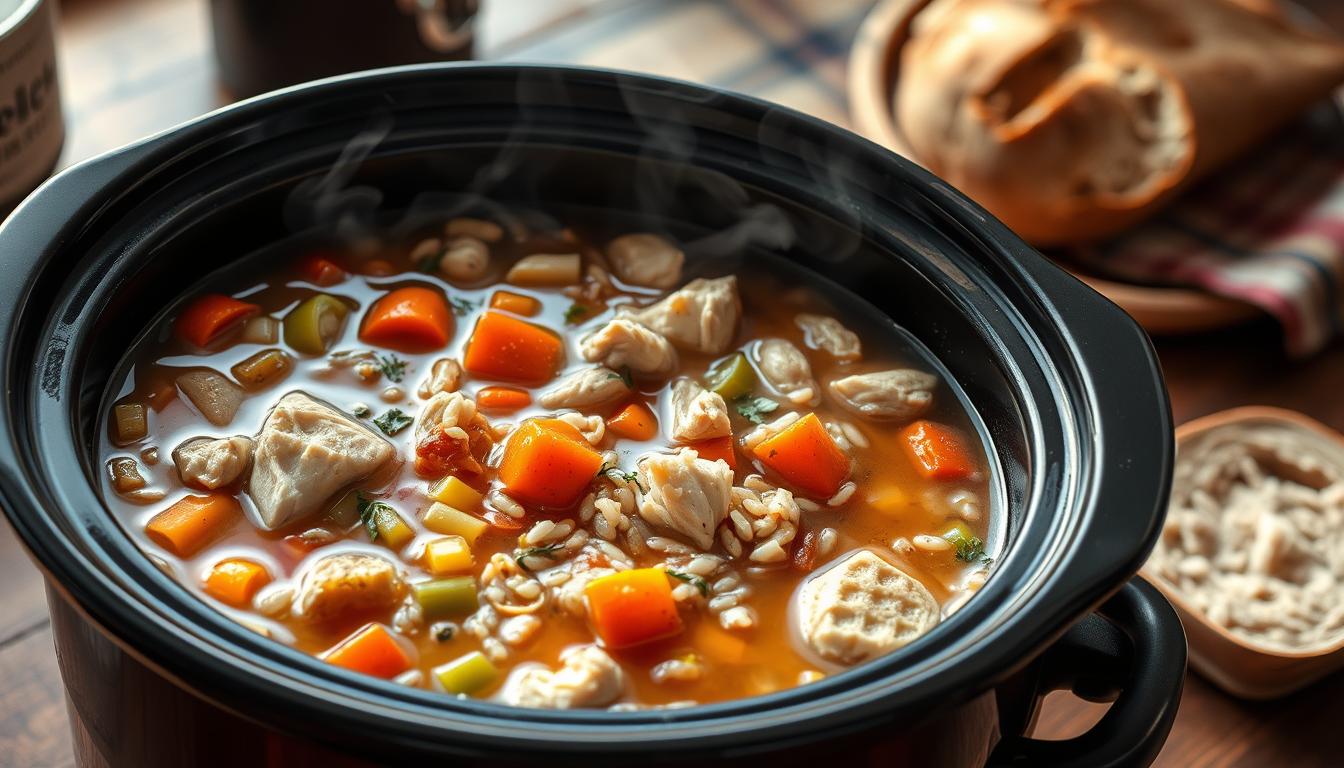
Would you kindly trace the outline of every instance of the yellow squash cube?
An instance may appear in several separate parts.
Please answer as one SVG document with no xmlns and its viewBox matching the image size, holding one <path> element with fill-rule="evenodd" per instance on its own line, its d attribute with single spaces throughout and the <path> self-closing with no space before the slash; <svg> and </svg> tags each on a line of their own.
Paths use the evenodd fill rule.
<svg viewBox="0 0 1344 768">
<path fill-rule="evenodd" d="M 424 512 L 423 521 L 428 529 L 440 534 L 461 536 L 469 544 L 473 544 L 476 540 L 488 527 L 488 523 L 456 508 L 439 502 L 435 502 Z"/>
<path fill-rule="evenodd" d="M 473 554 L 466 540 L 462 536 L 450 535 L 430 542 L 426 545 L 425 559 L 428 568 L 433 575 L 438 576 L 470 570 L 474 564 Z"/>
<path fill-rule="evenodd" d="M 428 493 L 429 499 L 460 510 L 472 510 L 479 507 L 483 498 L 481 494 L 455 476 L 448 476 L 431 485 Z"/>
</svg>

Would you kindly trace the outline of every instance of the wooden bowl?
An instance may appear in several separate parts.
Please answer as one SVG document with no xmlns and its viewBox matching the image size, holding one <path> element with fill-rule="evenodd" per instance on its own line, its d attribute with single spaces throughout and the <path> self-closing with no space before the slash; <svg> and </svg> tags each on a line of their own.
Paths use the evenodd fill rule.
<svg viewBox="0 0 1344 768">
<path fill-rule="evenodd" d="M 1327 645 L 1297 650 L 1288 650 L 1265 647 L 1235 635 L 1209 619 L 1189 602 L 1184 593 L 1171 584 L 1151 567 L 1145 565 L 1140 573 L 1162 592 L 1178 613 L 1186 630 L 1190 665 L 1216 685 L 1234 696 L 1258 700 L 1278 698 L 1308 685 L 1344 666 L 1344 636 Z M 1196 436 L 1232 425 L 1250 423 L 1272 424 L 1300 432 L 1319 447 L 1337 452 L 1336 460 L 1344 464 L 1344 435 L 1325 425 L 1298 412 L 1266 406 L 1247 406 L 1223 411 L 1184 424 L 1176 429 L 1177 459 L 1179 463 L 1181 446 Z"/>
<path fill-rule="evenodd" d="M 848 76 L 848 99 L 853 128 L 862 135 L 918 163 L 895 121 L 893 103 L 901 48 L 908 37 L 910 25 L 916 14 L 929 4 L 930 0 L 881 0 L 862 23 L 851 51 Z M 1123 283 L 1080 272 L 1071 265 L 1062 265 L 1077 277 L 1124 309 L 1150 333 L 1164 335 L 1200 332 L 1237 325 L 1262 316 L 1262 310 L 1250 304 L 1192 289 L 1169 287 L 1157 287 Z"/>
</svg>

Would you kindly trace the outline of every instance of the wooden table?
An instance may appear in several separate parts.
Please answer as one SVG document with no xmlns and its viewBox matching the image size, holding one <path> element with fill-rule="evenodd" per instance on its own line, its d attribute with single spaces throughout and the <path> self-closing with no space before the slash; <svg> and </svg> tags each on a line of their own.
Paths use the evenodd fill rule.
<svg viewBox="0 0 1344 768">
<path fill-rule="evenodd" d="M 64 96 L 70 129 L 65 158 L 70 163 L 150 134 L 219 106 L 204 0 L 65 0 L 61 44 Z M 1338 675 L 1290 698 L 1270 703 L 1244 703 L 1225 696 L 1197 676 L 1190 675 L 1175 728 L 1157 764 L 1164 766 L 1291 766 L 1298 768 L 1344 765 L 1344 730 L 1334 722 L 1344 709 L 1344 693 Z M 1338 346 L 1309 361 L 1293 364 L 1281 358 L 1276 330 L 1267 323 L 1201 338 L 1161 340 L 1158 345 L 1178 423 L 1237 404 L 1272 404 L 1303 411 L 1344 430 L 1344 399 L 1338 393 L 1344 380 L 1344 347 Z M 72 764 L 65 708 L 40 577 L 7 527 L 0 524 L 0 582 L 6 589 L 0 604 L 0 766 L 62 766 Z M 577 26 L 626 0 L 510 0 L 486 4 L 479 40 L 484 57 L 526 54 L 528 46 L 553 30 Z M 1057 693 L 1048 699 L 1037 726 L 1037 736 L 1060 739 L 1086 730 L 1106 708 Z"/>
</svg>

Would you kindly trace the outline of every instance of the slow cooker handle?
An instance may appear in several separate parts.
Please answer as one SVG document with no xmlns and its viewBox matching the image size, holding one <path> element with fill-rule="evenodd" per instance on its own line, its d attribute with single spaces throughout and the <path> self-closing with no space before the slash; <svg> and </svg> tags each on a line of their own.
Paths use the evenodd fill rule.
<svg viewBox="0 0 1344 768">
<path fill-rule="evenodd" d="M 1022 736 L 1008 737 L 997 746 L 987 765 L 996 768 L 1011 766 L 1050 766 L 1054 768 L 1116 768 L 1149 765 L 1155 759 L 1172 726 L 1183 688 L 1187 649 L 1185 635 L 1180 620 L 1158 590 L 1136 576 L 1098 609 L 1067 631 L 1038 661 L 1038 696 L 1054 690 L 1069 690 L 1084 699 L 1095 701 L 1115 701 L 1100 721 L 1085 733 L 1064 741 L 1045 741 Z"/>
</svg>

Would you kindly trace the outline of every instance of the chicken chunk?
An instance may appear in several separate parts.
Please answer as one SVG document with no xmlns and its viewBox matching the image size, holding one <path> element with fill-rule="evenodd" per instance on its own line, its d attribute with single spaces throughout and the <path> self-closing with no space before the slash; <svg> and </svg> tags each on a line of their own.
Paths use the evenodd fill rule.
<svg viewBox="0 0 1344 768">
<path fill-rule="evenodd" d="M 429 375 L 418 387 L 417 392 L 420 398 L 428 400 L 440 392 L 454 392 L 459 389 L 463 373 L 463 369 L 460 363 L 452 358 L 440 358 L 432 364 Z"/>
<path fill-rule="evenodd" d="M 440 477 L 446 474 L 460 472 L 479 473 L 483 471 L 486 458 L 494 444 L 494 433 L 487 420 L 478 411 L 475 401 L 460 392 L 442 392 L 433 396 L 425 405 L 416 419 L 414 457 L 416 472 L 428 477 Z"/>
<path fill-rule="evenodd" d="M 182 482 L 191 487 L 213 490 L 232 483 L 243 474 L 252 458 L 253 440 L 242 435 L 226 438 L 195 438 L 185 441 L 174 450 L 172 456 Z"/>
<path fill-rule="evenodd" d="M 325 622 L 351 615 L 364 614 L 385 610 L 390 611 L 400 602 L 405 592 L 405 585 L 394 564 L 386 558 L 366 553 L 343 553 L 324 557 L 308 566 L 301 577 L 294 598 L 293 613 L 301 619 L 316 623 Z"/>
<path fill-rule="evenodd" d="M 606 367 L 598 366 L 573 373 L 561 380 L 558 384 L 541 395 L 539 401 L 542 406 L 549 409 L 571 408 L 581 410 L 610 404 L 629 395 L 631 390 L 621 375 Z"/>
<path fill-rule="evenodd" d="M 855 664 L 909 644 L 935 626 L 939 620 L 939 606 L 927 589 L 918 581 L 870 550 L 859 550 L 802 585 L 798 601 L 801 634 L 812 649 L 827 660 L 843 664 Z"/>
<path fill-rule="evenodd" d="M 824 351 L 839 360 L 852 362 L 862 358 L 862 349 L 859 337 L 833 317 L 805 313 L 801 313 L 795 316 L 795 325 L 804 332 L 807 346 Z"/>
<path fill-rule="evenodd" d="M 929 409 L 933 400 L 933 390 L 939 379 L 934 375 L 911 369 L 895 369 L 854 375 L 832 381 L 829 386 L 831 393 L 842 406 L 853 413 L 875 420 L 906 420 L 918 417 Z"/>
<path fill-rule="evenodd" d="M 323 508 L 324 502 L 343 487 L 372 475 L 394 457 L 396 451 L 388 441 L 329 405 L 297 390 L 282 397 L 267 417 L 256 441 L 248 491 L 255 505 L 264 529 L 272 530 Z"/>
<path fill-rule="evenodd" d="M 624 310 L 625 315 L 665 337 L 675 345 L 690 351 L 708 354 L 720 354 L 730 348 L 741 311 L 735 275 L 712 279 L 697 279 L 652 305 L 632 310 Z"/>
<path fill-rule="evenodd" d="M 623 692 L 624 678 L 621 668 L 604 650 L 592 644 L 569 650 L 562 655 L 560 668 L 554 672 L 539 665 L 524 669 L 510 680 L 503 697 L 508 703 L 518 706 L 559 709 L 605 706 L 615 701 Z"/>
<path fill-rule="evenodd" d="M 715 531 L 727 514 L 733 477 L 733 472 L 725 462 L 700 459 L 693 450 L 684 448 L 673 454 L 649 454 L 641 458 L 638 465 L 644 487 L 648 489 L 640 503 L 639 514 L 649 523 L 683 535 L 705 552 L 713 546 Z"/>
<path fill-rule="evenodd" d="M 671 389 L 671 433 L 674 440 L 681 442 L 692 442 L 731 435 L 731 425 L 726 404 L 720 395 L 706 390 L 690 378 L 681 378 L 674 382 Z"/>
<path fill-rule="evenodd" d="M 626 318 L 618 317 L 610 321 L 600 329 L 582 339 L 579 346 L 581 356 L 587 361 L 600 363 L 612 369 L 627 367 L 634 372 L 651 376 L 663 376 L 671 372 L 677 365 L 678 357 L 675 349 L 665 337 Z"/>
<path fill-rule="evenodd" d="M 783 339 L 769 338 L 759 343 L 754 351 L 758 369 L 771 388 L 794 404 L 814 406 L 820 402 L 820 389 L 813 375 L 807 359 L 795 345 Z"/>
<path fill-rule="evenodd" d="M 684 253 L 672 243 L 659 235 L 644 233 L 624 235 L 613 240 L 606 247 L 606 254 L 617 277 L 628 284 L 661 289 L 670 289 L 680 281 L 685 258 Z"/>
</svg>

